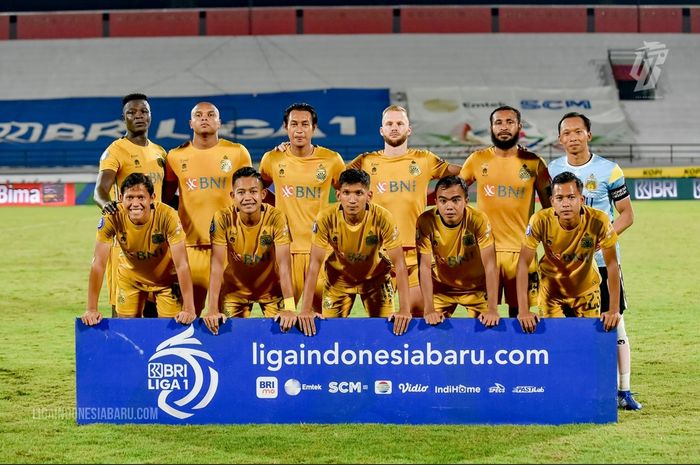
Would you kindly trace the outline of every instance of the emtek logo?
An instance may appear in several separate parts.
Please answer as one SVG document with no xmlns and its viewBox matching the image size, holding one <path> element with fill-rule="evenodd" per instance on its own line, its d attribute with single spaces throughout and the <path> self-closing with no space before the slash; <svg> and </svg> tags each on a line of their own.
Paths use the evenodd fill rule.
<svg viewBox="0 0 700 465">
<path fill-rule="evenodd" d="M 385 395 L 391 394 L 393 390 L 393 386 L 392 381 L 388 380 L 376 380 L 374 389 L 376 394 Z"/>
<path fill-rule="evenodd" d="M 359 393 L 368 389 L 367 384 L 364 385 L 360 382 L 346 382 L 348 381 L 336 382 L 334 381 L 329 383 L 329 387 L 328 389 L 330 393 L 339 393 L 343 394 L 352 393 Z"/>
<path fill-rule="evenodd" d="M 256 379 L 256 394 L 258 398 L 266 398 L 270 399 L 277 398 L 278 394 L 278 382 L 277 377 L 263 376 Z"/>
</svg>

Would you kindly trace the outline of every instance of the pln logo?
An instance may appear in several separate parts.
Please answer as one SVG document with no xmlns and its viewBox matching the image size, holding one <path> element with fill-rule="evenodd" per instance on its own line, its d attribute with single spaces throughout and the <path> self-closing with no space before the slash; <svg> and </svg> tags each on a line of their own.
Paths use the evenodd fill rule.
<svg viewBox="0 0 700 465">
<path fill-rule="evenodd" d="M 147 369 L 148 379 L 148 389 L 160 391 L 158 398 L 158 407 L 166 413 L 178 419 L 186 419 L 194 415 L 193 411 L 203 409 L 210 403 L 217 391 L 219 378 L 218 372 L 211 366 L 201 367 L 200 359 L 214 364 L 212 357 L 206 352 L 191 346 L 201 346 L 201 342 L 197 338 L 193 338 L 194 328 L 191 324 L 187 329 L 163 342 L 156 348 L 156 352 L 150 357 Z M 183 397 L 177 398 L 178 394 Z"/>
</svg>

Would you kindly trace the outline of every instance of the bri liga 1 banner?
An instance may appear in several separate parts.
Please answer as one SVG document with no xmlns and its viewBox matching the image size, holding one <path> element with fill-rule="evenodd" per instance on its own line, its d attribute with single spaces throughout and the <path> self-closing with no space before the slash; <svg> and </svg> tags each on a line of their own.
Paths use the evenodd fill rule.
<svg viewBox="0 0 700 465">
<path fill-rule="evenodd" d="M 475 319 L 453 318 L 434 328 L 419 320 L 412 321 L 408 332 L 401 337 L 392 334 L 390 323 L 383 319 L 358 318 L 317 321 L 317 336 L 307 338 L 295 328 L 284 335 L 270 318 L 229 319 L 214 337 L 200 320 L 186 327 L 169 319 L 105 319 L 97 326 L 89 327 L 76 320 L 77 423 L 241 424 L 246 423 L 381 423 L 404 424 L 532 424 L 607 423 L 617 421 L 616 386 L 616 332 L 604 332 L 598 319 L 545 319 L 540 322 L 535 334 L 523 334 L 516 319 L 503 319 L 497 327 L 488 330 Z"/>
</svg>

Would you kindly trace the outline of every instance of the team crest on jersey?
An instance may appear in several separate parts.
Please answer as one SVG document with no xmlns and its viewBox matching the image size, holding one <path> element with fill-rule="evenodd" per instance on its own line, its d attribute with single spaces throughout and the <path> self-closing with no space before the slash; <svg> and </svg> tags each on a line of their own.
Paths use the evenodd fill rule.
<svg viewBox="0 0 700 465">
<path fill-rule="evenodd" d="M 165 242 L 165 235 L 159 232 L 157 232 L 152 235 L 151 240 L 153 244 L 157 245 L 161 244 Z"/>
<path fill-rule="evenodd" d="M 374 246 L 378 244 L 379 240 L 378 236 L 371 231 L 370 231 L 368 235 L 365 240 L 365 244 L 368 246 Z"/>
<path fill-rule="evenodd" d="M 188 167 L 188 161 L 187 159 L 183 159 L 181 162 L 181 170 L 183 173 L 187 171 Z"/>
<path fill-rule="evenodd" d="M 261 235 L 259 241 L 261 246 L 266 247 L 270 247 L 273 243 L 273 238 L 268 232 L 264 230 Z"/>
<path fill-rule="evenodd" d="M 228 158 L 227 156 L 224 156 L 220 163 L 220 167 L 221 171 L 225 173 L 229 173 L 232 169 L 233 168 L 232 163 Z"/>
<path fill-rule="evenodd" d="M 527 165 L 523 164 L 519 171 L 518 175 L 520 179 L 526 181 L 531 179 L 532 177 L 532 173 L 528 170 Z"/>
<path fill-rule="evenodd" d="M 99 230 L 103 229 L 104 225 L 105 225 L 105 221 L 104 217 L 100 217 L 99 221 L 98 222 L 97 229 Z"/>
<path fill-rule="evenodd" d="M 324 310 L 331 309 L 332 307 L 332 301 L 330 297 L 328 296 L 324 296 L 322 300 L 322 309 L 326 309 Z"/>
<path fill-rule="evenodd" d="M 586 179 L 584 187 L 590 192 L 595 190 L 597 187 L 597 181 L 594 174 L 592 172 L 589 177 Z"/>
<path fill-rule="evenodd" d="M 378 171 L 376 163 L 372 163 L 371 166 L 371 175 L 376 175 Z"/>
<path fill-rule="evenodd" d="M 415 160 L 412 160 L 410 164 L 408 169 L 409 173 L 413 176 L 419 176 L 422 172 L 419 165 L 418 164 Z"/>
<path fill-rule="evenodd" d="M 592 237 L 588 234 L 585 234 L 581 241 L 581 247 L 585 249 L 589 249 L 593 247 L 594 245 L 594 241 Z"/>
<path fill-rule="evenodd" d="M 469 247 L 473 246 L 476 244 L 476 240 L 474 235 L 471 233 L 469 233 L 462 237 L 462 242 L 464 246 Z"/>
<path fill-rule="evenodd" d="M 122 305 L 126 303 L 126 298 L 122 290 L 120 288 L 119 290 L 117 299 L 118 301 L 118 303 L 122 304 Z"/>
<path fill-rule="evenodd" d="M 141 164 L 138 158 L 134 160 L 134 164 L 136 168 L 140 168 L 141 166 Z"/>
<path fill-rule="evenodd" d="M 281 164 L 278 165 L 279 168 L 278 173 L 280 177 L 284 177 L 286 173 L 285 169 L 285 165 Z"/>
<path fill-rule="evenodd" d="M 319 164 L 318 168 L 317 168 L 315 176 L 316 180 L 320 182 L 324 182 L 327 178 L 327 171 L 323 164 Z"/>
<path fill-rule="evenodd" d="M 489 176 L 488 175 L 488 163 L 483 163 L 481 166 L 481 173 L 483 177 Z"/>
</svg>

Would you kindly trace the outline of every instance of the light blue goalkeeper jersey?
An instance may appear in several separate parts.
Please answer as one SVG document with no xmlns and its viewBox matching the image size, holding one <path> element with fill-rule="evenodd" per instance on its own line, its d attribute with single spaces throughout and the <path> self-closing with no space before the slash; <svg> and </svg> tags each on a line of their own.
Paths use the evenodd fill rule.
<svg viewBox="0 0 700 465">
<path fill-rule="evenodd" d="M 592 153 L 592 158 L 585 164 L 578 166 L 574 166 L 569 163 L 566 156 L 555 159 L 548 164 L 548 168 L 551 178 L 565 171 L 573 172 L 583 183 L 585 204 L 607 213 L 612 222 L 614 218 L 614 202 L 621 200 L 629 196 L 628 190 L 626 188 L 624 174 L 618 164 Z M 596 251 L 595 256 L 596 262 L 599 267 L 606 267 L 601 251 Z M 617 250 L 617 257 L 620 262 L 620 249 L 618 241 Z"/>
</svg>

